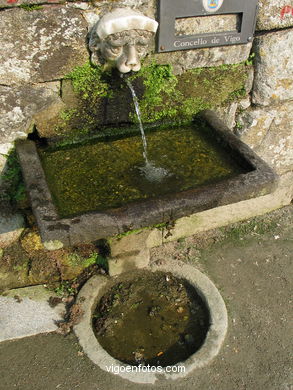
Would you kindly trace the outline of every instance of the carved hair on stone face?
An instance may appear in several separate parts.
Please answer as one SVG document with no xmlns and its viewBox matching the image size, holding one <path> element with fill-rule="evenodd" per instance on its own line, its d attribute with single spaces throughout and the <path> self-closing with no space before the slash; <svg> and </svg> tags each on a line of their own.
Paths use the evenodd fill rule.
<svg viewBox="0 0 293 390">
<path fill-rule="evenodd" d="M 147 53 L 147 49 L 150 42 L 154 36 L 158 25 L 156 21 L 147 17 L 136 11 L 129 9 L 116 9 L 111 13 L 107 14 L 101 19 L 97 23 L 93 28 L 90 36 L 89 47 L 92 53 L 91 60 L 94 63 L 98 63 L 98 51 L 107 63 L 117 67 L 120 72 L 125 73 L 132 71 L 138 71 L 141 66 L 140 61 Z"/>
</svg>

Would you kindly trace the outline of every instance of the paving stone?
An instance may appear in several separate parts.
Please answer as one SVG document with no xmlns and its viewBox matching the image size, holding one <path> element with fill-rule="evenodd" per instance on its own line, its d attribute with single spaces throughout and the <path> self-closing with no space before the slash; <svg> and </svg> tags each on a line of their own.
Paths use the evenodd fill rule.
<svg viewBox="0 0 293 390">
<path fill-rule="evenodd" d="M 42 286 L 36 286 L 17 289 L 8 291 L 6 296 L 0 296 L 0 341 L 10 340 L 35 335 L 41 333 L 53 332 L 58 329 L 56 322 L 61 321 L 65 310 L 65 306 L 62 302 L 53 308 L 49 306 L 48 299 L 54 294 Z"/>
</svg>

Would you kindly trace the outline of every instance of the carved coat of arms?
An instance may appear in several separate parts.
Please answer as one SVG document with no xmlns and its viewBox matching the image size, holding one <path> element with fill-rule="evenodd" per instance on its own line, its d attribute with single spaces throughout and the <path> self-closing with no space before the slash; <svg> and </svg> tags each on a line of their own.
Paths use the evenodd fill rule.
<svg viewBox="0 0 293 390">
<path fill-rule="evenodd" d="M 203 0 L 203 5 L 206 11 L 209 12 L 215 12 L 219 10 L 222 5 L 224 0 Z"/>
</svg>

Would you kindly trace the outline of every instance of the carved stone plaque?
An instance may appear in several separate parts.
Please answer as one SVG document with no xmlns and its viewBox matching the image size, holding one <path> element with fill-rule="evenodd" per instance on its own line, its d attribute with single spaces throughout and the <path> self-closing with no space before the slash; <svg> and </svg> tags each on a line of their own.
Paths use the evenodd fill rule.
<svg viewBox="0 0 293 390">
<path fill-rule="evenodd" d="M 163 52 L 192 49 L 198 48 L 240 44 L 245 44 L 252 40 L 255 27 L 258 0 L 160 0 L 159 7 L 159 19 L 158 52 Z"/>
</svg>

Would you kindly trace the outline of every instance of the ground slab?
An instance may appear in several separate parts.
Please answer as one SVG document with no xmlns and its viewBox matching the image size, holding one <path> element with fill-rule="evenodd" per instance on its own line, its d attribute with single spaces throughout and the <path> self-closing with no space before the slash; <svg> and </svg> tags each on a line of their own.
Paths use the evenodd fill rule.
<svg viewBox="0 0 293 390">
<path fill-rule="evenodd" d="M 16 339 L 31 336 L 42 333 L 55 332 L 58 328 L 57 323 L 63 320 L 65 310 L 65 306 L 62 302 L 53 308 L 49 304 L 49 299 L 53 294 L 43 286 L 34 286 L 30 287 L 10 290 L 5 294 L 0 297 L 0 342 L 2 341 Z"/>
</svg>

